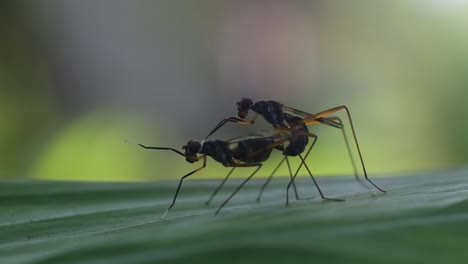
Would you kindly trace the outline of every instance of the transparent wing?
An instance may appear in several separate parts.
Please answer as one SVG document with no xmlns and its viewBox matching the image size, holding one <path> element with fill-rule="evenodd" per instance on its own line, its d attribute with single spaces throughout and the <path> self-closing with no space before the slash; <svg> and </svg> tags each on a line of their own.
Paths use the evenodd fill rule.
<svg viewBox="0 0 468 264">
<path fill-rule="evenodd" d="M 283 104 L 283 109 L 284 111 L 296 114 L 305 118 L 305 117 L 314 116 L 315 114 L 310 113 L 294 108 L 288 106 L 284 106 Z"/>
<path fill-rule="evenodd" d="M 287 112 L 293 113 L 302 117 L 307 125 L 323 124 L 334 127 L 338 128 L 342 128 L 344 126 L 332 120 L 336 117 L 329 118 L 323 117 L 323 113 L 321 112 L 317 114 L 314 114 L 299 110 L 291 107 L 285 106 L 283 106 L 283 110 Z"/>
<path fill-rule="evenodd" d="M 250 133 L 246 135 L 236 137 L 226 140 L 224 140 L 230 144 L 232 144 L 236 143 L 250 139 L 256 139 L 267 138 L 278 137 L 278 138 L 282 137 L 280 134 L 276 133 L 260 132 L 253 132 L 255 133 Z"/>
</svg>

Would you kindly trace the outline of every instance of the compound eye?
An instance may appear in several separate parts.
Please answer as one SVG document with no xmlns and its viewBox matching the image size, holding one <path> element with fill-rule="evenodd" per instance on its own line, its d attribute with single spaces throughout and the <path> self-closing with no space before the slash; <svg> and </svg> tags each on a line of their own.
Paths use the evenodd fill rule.
<svg viewBox="0 0 468 264">
<path fill-rule="evenodd" d="M 184 146 L 186 156 L 187 155 L 195 155 L 199 152 L 201 145 L 199 142 L 195 141 L 189 141 L 186 146 Z"/>
<path fill-rule="evenodd" d="M 253 101 L 251 99 L 247 98 L 241 98 L 237 103 L 237 107 L 239 112 L 248 112 L 248 111 L 253 104 Z"/>
</svg>

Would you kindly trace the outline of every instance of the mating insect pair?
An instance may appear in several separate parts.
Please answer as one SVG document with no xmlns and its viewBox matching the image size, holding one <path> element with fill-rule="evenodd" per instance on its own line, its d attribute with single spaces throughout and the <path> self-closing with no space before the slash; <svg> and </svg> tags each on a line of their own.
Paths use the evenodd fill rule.
<svg viewBox="0 0 468 264">
<path fill-rule="evenodd" d="M 257 198 L 258 203 L 265 188 L 273 175 L 286 159 L 291 178 L 287 188 L 286 205 L 289 201 L 289 189 L 293 185 L 297 199 L 297 192 L 294 184 L 294 180 L 303 165 L 306 168 L 322 198 L 327 200 L 344 201 L 340 199 L 327 198 L 323 194 L 305 161 L 310 153 L 317 140 L 318 136 L 308 131 L 308 125 L 324 124 L 342 130 L 349 156 L 355 172 L 356 179 L 367 187 L 359 178 L 341 118 L 329 116 L 341 110 L 345 110 L 347 115 L 366 181 L 380 191 L 385 192 L 369 179 L 365 167 L 349 110 L 346 106 L 339 106 L 314 114 L 309 113 L 283 105 L 275 101 L 258 101 L 254 103 L 251 99 L 243 98 L 237 102 L 238 117 L 232 117 L 222 120 L 208 135 L 203 141 L 189 141 L 183 148 L 184 152 L 168 147 L 149 147 L 141 144 L 135 143 L 146 149 L 171 150 L 185 157 L 186 161 L 192 163 L 202 160 L 202 166 L 183 176 L 180 180 L 172 202 L 162 217 L 164 217 L 174 205 L 184 179 L 206 167 L 207 157 L 209 156 L 226 167 L 232 167 L 231 171 L 226 176 L 207 202 L 207 205 L 222 187 L 235 168 L 240 167 L 256 167 L 255 171 L 240 184 L 235 190 L 221 205 L 216 212 L 216 215 L 242 187 L 246 183 L 255 175 L 262 166 L 262 162 L 266 161 L 274 149 L 281 151 L 284 157 L 264 184 Z M 226 141 L 218 140 L 210 141 L 206 139 L 227 123 L 232 122 L 247 125 L 253 125 L 260 114 L 279 133 L 269 137 L 260 137 Z M 293 176 L 287 156 L 299 156 L 301 163 Z M 250 110 L 255 113 L 250 121 L 245 120 Z M 313 140 L 303 158 L 302 154 L 309 142 L 309 138 Z"/>
</svg>

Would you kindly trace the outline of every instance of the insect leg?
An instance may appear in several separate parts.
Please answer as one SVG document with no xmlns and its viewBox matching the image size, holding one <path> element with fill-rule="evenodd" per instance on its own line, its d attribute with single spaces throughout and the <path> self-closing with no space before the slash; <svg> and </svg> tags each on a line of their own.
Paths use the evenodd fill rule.
<svg viewBox="0 0 468 264">
<path fill-rule="evenodd" d="M 267 180 L 266 180 L 261 189 L 256 200 L 257 203 L 259 203 L 264 190 L 270 181 L 274 174 L 282 164 L 285 160 L 287 164 L 290 177 L 291 180 L 293 176 L 291 169 L 291 167 L 289 161 L 288 156 L 284 156 L 284 157 L 273 171 Z M 293 187 L 295 194 L 296 200 L 300 200 L 295 182 L 293 182 Z"/>
<path fill-rule="evenodd" d="M 357 169 L 356 165 L 350 146 L 349 141 L 344 128 L 342 120 L 338 117 L 331 117 L 327 118 L 318 118 L 332 121 L 336 121 L 341 127 L 331 125 L 334 127 L 341 129 L 343 136 L 347 149 L 348 155 L 350 159 L 353 168 L 355 179 L 364 187 L 368 189 L 371 188 L 367 185 L 359 178 Z M 321 123 L 326 124 L 326 123 L 321 122 Z"/>
<path fill-rule="evenodd" d="M 272 178 L 274 174 L 279 168 L 286 159 L 286 155 L 279 163 L 275 168 L 268 178 L 267 179 L 262 186 L 262 187 L 256 199 L 256 202 L 259 203 L 264 190 Z"/>
<path fill-rule="evenodd" d="M 307 165 L 301 155 L 299 155 L 299 156 L 304 164 L 304 165 L 312 179 L 316 187 L 319 192 L 321 197 L 326 200 L 341 201 L 345 201 L 342 199 L 328 198 L 324 196 L 315 179 L 309 169 Z"/>
<path fill-rule="evenodd" d="M 224 185 L 227 180 L 232 173 L 236 167 L 232 167 L 232 168 L 228 174 L 226 176 L 221 183 L 216 189 L 211 196 L 205 203 L 207 205 L 209 205 L 212 200 L 214 197 Z"/>
<path fill-rule="evenodd" d="M 285 156 L 288 168 L 288 170 L 290 174 L 290 179 L 294 178 L 293 177 L 292 170 L 291 172 L 291 167 L 289 161 L 288 156 Z M 296 200 L 300 200 L 300 199 L 298 195 L 298 193 L 295 182 L 293 180 L 293 183 L 292 183 L 295 194 Z"/>
<path fill-rule="evenodd" d="M 235 117 L 231 117 L 223 120 L 219 122 L 219 124 L 204 138 L 206 139 L 210 136 L 227 123 L 229 122 L 240 123 L 238 124 L 249 125 L 253 125 L 255 122 L 258 116 L 258 114 L 255 114 L 250 121 L 246 121 L 242 119 Z"/>
<path fill-rule="evenodd" d="M 370 183 L 377 189 L 380 191 L 385 193 L 387 191 L 385 191 L 379 187 L 369 179 L 366 170 L 361 152 L 353 124 L 350 112 L 348 108 L 344 105 L 340 106 L 338 106 L 318 113 L 312 116 L 303 119 L 303 123 L 308 124 L 310 123 L 308 122 L 316 122 L 318 118 L 327 116 L 344 109 L 346 111 L 350 125 L 353 136 L 355 143 L 357 149 L 364 174 L 366 180 Z"/>
<path fill-rule="evenodd" d="M 290 204 L 289 203 L 289 190 L 294 181 L 297 176 L 297 175 L 303 164 L 305 164 L 305 160 L 301 157 L 301 161 L 302 161 L 300 165 L 291 179 L 287 187 L 286 194 L 286 205 Z M 306 158 L 308 156 L 315 144 L 318 138 L 318 136 L 316 135 L 314 135 L 313 140 L 306 154 Z"/>
<path fill-rule="evenodd" d="M 193 174 L 197 172 L 206 167 L 206 165 L 207 159 L 205 155 L 201 156 L 200 155 L 199 159 L 203 158 L 203 164 L 202 166 L 187 174 L 183 176 L 180 180 L 175 194 L 173 198 L 173 200 L 171 204 L 165 212 L 160 218 L 164 218 L 166 215 L 174 205 L 175 203 L 181 187 L 183 180 Z"/>
<path fill-rule="evenodd" d="M 352 154 L 348 139 L 345 131 L 344 126 L 340 118 L 338 117 L 331 117 L 327 118 L 323 117 L 319 117 L 316 121 L 320 122 L 319 123 L 327 125 L 336 128 L 341 129 L 344 138 L 348 153 L 353 169 L 356 180 L 362 185 L 366 188 L 370 188 L 368 186 L 364 184 L 358 176 L 357 168 Z M 309 154 L 309 152 L 307 152 L 304 158 L 306 160 Z"/>
<path fill-rule="evenodd" d="M 229 201 L 243 186 L 246 183 L 255 175 L 262 166 L 262 164 L 260 163 L 247 163 L 245 164 L 234 164 L 231 166 L 238 167 L 257 167 L 254 172 L 239 185 L 235 190 L 220 206 L 215 213 L 216 216 L 220 211 Z"/>
</svg>

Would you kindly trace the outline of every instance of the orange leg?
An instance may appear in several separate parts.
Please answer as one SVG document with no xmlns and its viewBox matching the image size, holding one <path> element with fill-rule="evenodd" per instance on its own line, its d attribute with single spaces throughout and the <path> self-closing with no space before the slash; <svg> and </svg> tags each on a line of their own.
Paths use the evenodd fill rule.
<svg viewBox="0 0 468 264">
<path fill-rule="evenodd" d="M 325 117 L 344 109 L 346 111 L 350 125 L 353 136 L 355 143 L 357 149 L 364 174 L 366 180 L 371 184 L 377 189 L 382 192 L 386 192 L 371 181 L 368 177 L 366 169 L 364 163 L 359 145 L 353 124 L 350 112 L 348 108 L 344 105 L 336 107 L 335 107 L 304 118 L 301 122 L 307 125 L 312 124 L 316 124 L 317 120 L 317 119 Z"/>
<path fill-rule="evenodd" d="M 242 119 L 236 117 L 232 117 L 222 120 L 205 138 L 206 139 L 210 136 L 227 123 L 229 122 L 240 123 L 238 124 L 248 125 L 252 125 L 255 123 L 258 116 L 258 114 L 255 114 L 250 121 L 246 121 Z"/>
<path fill-rule="evenodd" d="M 367 185 L 359 178 L 357 169 L 355 161 L 353 157 L 349 143 L 348 136 L 347 138 L 346 132 L 344 128 L 342 120 L 338 117 L 328 117 L 330 118 L 326 118 L 326 120 L 334 121 L 342 127 L 336 126 L 336 127 L 340 129 L 341 129 L 345 142 L 349 158 L 350 158 L 351 164 L 353 168 L 355 179 L 364 187 L 368 189 L 371 188 Z"/>
</svg>

